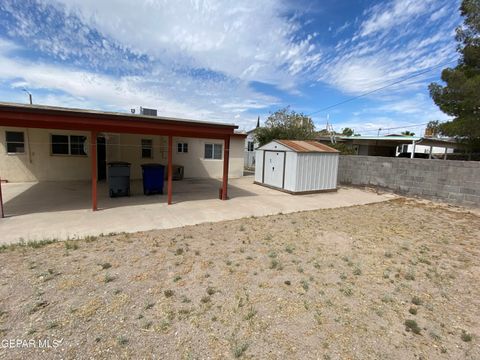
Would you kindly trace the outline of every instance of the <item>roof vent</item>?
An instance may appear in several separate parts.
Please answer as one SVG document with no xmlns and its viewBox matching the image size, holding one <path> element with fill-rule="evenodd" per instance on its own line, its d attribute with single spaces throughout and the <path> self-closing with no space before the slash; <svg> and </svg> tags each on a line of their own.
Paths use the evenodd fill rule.
<svg viewBox="0 0 480 360">
<path fill-rule="evenodd" d="M 140 114 L 150 116 L 157 116 L 157 109 L 152 109 L 140 107 Z"/>
</svg>

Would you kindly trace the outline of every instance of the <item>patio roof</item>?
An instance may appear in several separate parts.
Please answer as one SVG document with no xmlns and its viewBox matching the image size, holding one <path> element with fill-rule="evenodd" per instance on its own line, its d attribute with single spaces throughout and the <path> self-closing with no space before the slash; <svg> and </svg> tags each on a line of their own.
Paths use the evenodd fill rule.
<svg viewBox="0 0 480 360">
<path fill-rule="evenodd" d="M 406 144 L 410 144 L 414 142 L 418 145 L 453 148 L 461 148 L 463 145 L 459 143 L 454 139 L 448 138 L 420 137 L 416 136 L 400 136 L 396 135 L 390 136 L 343 136 L 335 136 L 336 141 L 340 142 L 356 144 L 372 145 L 395 146 Z M 330 141 L 330 136 L 321 136 L 316 139 L 319 141 Z"/>
<path fill-rule="evenodd" d="M 6 126 L 74 130 L 82 130 L 102 132 L 115 132 L 119 133 L 171 135 L 178 136 L 204 138 L 223 138 L 227 135 L 233 135 L 238 126 L 232 124 L 159 116 L 151 116 L 125 113 L 47 106 L 0 102 L 0 126 Z"/>
</svg>

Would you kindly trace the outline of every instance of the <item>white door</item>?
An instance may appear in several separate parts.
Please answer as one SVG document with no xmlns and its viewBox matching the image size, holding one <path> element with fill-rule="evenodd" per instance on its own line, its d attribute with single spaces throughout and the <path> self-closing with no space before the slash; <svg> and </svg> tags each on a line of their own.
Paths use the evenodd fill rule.
<svg viewBox="0 0 480 360">
<path fill-rule="evenodd" d="M 283 186 L 283 180 L 284 164 L 285 152 L 269 151 L 265 151 L 264 172 L 264 183 L 275 187 L 282 188 Z"/>
</svg>

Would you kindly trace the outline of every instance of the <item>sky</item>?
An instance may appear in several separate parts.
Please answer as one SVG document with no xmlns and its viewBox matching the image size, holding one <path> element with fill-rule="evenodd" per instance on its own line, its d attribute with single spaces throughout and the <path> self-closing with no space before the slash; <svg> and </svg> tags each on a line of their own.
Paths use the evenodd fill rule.
<svg viewBox="0 0 480 360">
<path fill-rule="evenodd" d="M 337 132 L 348 126 L 363 135 L 386 134 L 409 130 L 421 135 L 427 121 L 448 119 L 429 98 L 428 84 L 439 80 L 442 68 L 455 66 L 457 61 L 455 29 L 462 21 L 458 10 L 460 0 L 393 0 L 389 1 L 343 0 L 202 0 L 1 0 L 0 5 L 0 101 L 25 103 L 29 100 L 23 89 L 28 89 L 37 104 L 126 112 L 141 106 L 158 109 L 159 115 L 233 123 L 245 131 L 255 127 L 259 115 L 262 122 L 274 111 L 287 106 L 291 109 L 311 116 L 320 131 L 328 120 Z"/>
</svg>

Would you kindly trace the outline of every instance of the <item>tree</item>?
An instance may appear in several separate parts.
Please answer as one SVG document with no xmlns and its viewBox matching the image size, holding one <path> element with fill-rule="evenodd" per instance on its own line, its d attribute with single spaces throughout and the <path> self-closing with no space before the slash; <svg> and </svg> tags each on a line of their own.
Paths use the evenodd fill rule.
<svg viewBox="0 0 480 360">
<path fill-rule="evenodd" d="M 263 127 L 256 129 L 255 136 L 260 146 L 261 146 L 273 140 L 278 139 L 301 140 L 313 140 L 315 137 L 315 126 L 311 118 L 301 113 L 297 113 L 286 107 L 273 113 L 267 118 Z"/>
<path fill-rule="evenodd" d="M 432 136 L 434 137 L 441 134 L 440 126 L 440 122 L 437 120 L 435 121 L 429 121 L 429 122 L 426 127 L 425 134 L 427 136 Z"/>
<path fill-rule="evenodd" d="M 409 131 L 405 131 L 401 133 L 402 135 L 409 136 L 415 136 L 415 133 Z"/>
<path fill-rule="evenodd" d="M 352 136 L 354 134 L 354 130 L 348 127 L 347 127 L 343 129 L 342 134 L 342 135 L 347 136 Z"/>
<path fill-rule="evenodd" d="M 331 135 L 329 131 L 327 129 L 323 129 L 321 130 L 316 132 L 316 135 L 319 136 L 329 136 Z"/>
<path fill-rule="evenodd" d="M 344 143 L 338 142 L 333 144 L 333 143 L 327 145 L 339 151 L 341 155 L 355 155 L 356 153 L 356 151 L 353 146 L 348 145 Z"/>
<path fill-rule="evenodd" d="M 460 55 L 458 65 L 454 68 L 447 68 L 442 71 L 441 79 L 447 85 L 443 86 L 435 83 L 430 84 L 429 89 L 432 99 L 443 112 L 453 117 L 453 120 L 437 125 L 442 134 L 455 137 L 466 145 L 467 149 L 470 153 L 480 146 L 480 20 L 480 0 L 463 0 L 459 10 L 464 18 L 464 24 L 456 29 L 456 39 L 459 43 L 457 49 Z"/>
</svg>

